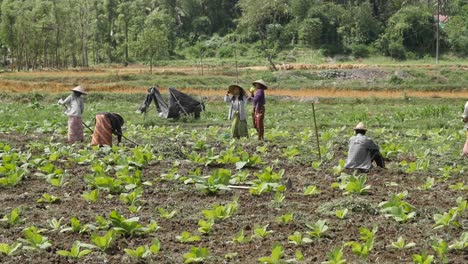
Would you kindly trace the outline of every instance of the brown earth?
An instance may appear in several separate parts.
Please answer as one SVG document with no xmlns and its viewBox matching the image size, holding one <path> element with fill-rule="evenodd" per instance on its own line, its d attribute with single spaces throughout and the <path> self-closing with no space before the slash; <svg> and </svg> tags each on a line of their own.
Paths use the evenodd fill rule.
<svg viewBox="0 0 468 264">
<path fill-rule="evenodd" d="M 368 175 L 369 183 L 372 187 L 367 195 L 355 196 L 344 196 L 340 190 L 329 188 L 336 178 L 325 171 L 314 171 L 308 163 L 282 161 L 281 166 L 292 181 L 292 188 L 286 192 L 285 202 L 278 207 L 271 205 L 272 195 L 253 196 L 244 190 L 235 190 L 221 193 L 215 196 L 207 196 L 195 190 L 194 186 L 181 184 L 174 181 L 164 181 L 159 177 L 174 165 L 172 160 L 155 162 L 144 169 L 145 180 L 153 181 L 153 186 L 145 188 L 143 199 L 145 203 L 142 211 L 138 213 L 141 222 L 146 224 L 154 218 L 162 228 L 153 235 L 161 241 L 162 251 L 149 263 L 183 263 L 182 255 L 193 246 L 208 247 L 212 255 L 206 263 L 256 263 L 259 257 L 269 255 L 274 241 L 282 241 L 287 258 L 292 258 L 296 249 L 301 249 L 306 259 L 303 263 L 319 263 L 326 259 L 326 253 L 345 242 L 359 239 L 359 227 L 379 226 L 375 246 L 367 263 L 411 263 L 412 254 L 430 250 L 430 237 L 448 238 L 460 236 L 461 231 L 453 228 L 433 229 L 432 214 L 446 211 L 454 206 L 454 192 L 447 187 L 463 179 L 453 177 L 445 183 L 439 183 L 429 191 L 417 190 L 428 175 L 414 174 L 384 170 L 375 170 Z M 0 190 L 0 199 L 3 205 L 0 214 L 21 206 L 27 225 L 35 225 L 42 228 L 48 228 L 47 219 L 64 217 L 63 224 L 69 224 L 70 217 L 75 216 L 83 223 L 94 223 L 96 214 L 104 216 L 115 209 L 129 218 L 127 207 L 115 196 L 106 198 L 103 191 L 97 204 L 89 204 L 80 197 L 87 188 L 82 176 L 90 173 L 89 164 L 80 165 L 72 163 L 67 169 L 69 173 L 68 184 L 61 188 L 54 188 L 32 171 L 18 187 Z M 201 210 L 210 208 L 216 203 L 226 203 L 233 200 L 235 196 L 239 196 L 239 211 L 231 218 L 216 223 L 213 233 L 208 236 L 202 236 L 202 241 L 190 245 L 177 242 L 175 237 L 183 231 L 197 232 L 197 220 L 202 219 Z M 46 233 L 54 246 L 45 252 L 33 252 L 11 257 L 0 256 L 0 263 L 74 263 L 53 253 L 57 250 L 70 248 L 74 240 L 89 242 L 90 234 Z M 416 207 L 417 215 L 414 220 L 404 224 L 400 224 L 379 214 L 377 205 L 395 193 L 408 189 L 412 191 L 405 200 Z M 107 254 L 96 251 L 76 263 L 133 263 L 122 250 L 150 243 L 153 236 L 121 237 Z M 330 228 L 325 237 L 303 246 L 287 245 L 287 237 L 297 231 L 304 233 L 308 230 L 305 224 L 314 222 L 320 219 L 327 219 Z M 263 239 L 256 239 L 246 244 L 232 244 L 231 239 L 240 229 L 244 229 L 246 235 L 251 235 L 256 224 L 267 225 L 274 233 Z M 25 149 L 25 143 L 40 140 L 33 135 L 9 134 L 0 134 L 0 141 L 7 142 L 20 149 Z M 22 236 L 21 231 L 25 225 L 8 228 L 0 225 L 0 242 L 11 243 Z M 400 236 L 417 244 L 416 248 L 400 251 L 388 247 Z M 45 206 L 35 202 L 45 192 L 62 197 L 62 202 Z M 279 157 L 281 146 L 271 143 L 266 143 L 270 150 L 263 158 L 268 164 Z M 175 217 L 167 220 L 159 218 L 155 212 L 157 207 L 162 207 L 179 210 Z M 450 251 L 450 263 L 468 263 L 468 255 L 462 251 Z M 303 187 L 315 184 L 323 192 L 318 196 L 306 197 L 302 195 Z M 295 220 L 290 224 L 282 225 L 275 222 L 275 218 L 289 212 L 295 212 Z M 361 259 L 357 259 L 348 247 L 344 252 L 348 263 L 366 263 Z M 351 211 L 343 221 L 334 216 L 334 210 L 345 207 Z M 194 165 L 183 161 L 179 164 L 179 173 L 184 176 Z M 255 142 L 245 145 L 245 150 L 252 152 L 262 143 Z M 237 252 L 239 256 L 230 261 L 222 257 L 229 252 Z M 159 150 L 172 142 L 160 142 Z M 214 168 L 203 167 L 204 175 Z M 457 196 L 467 196 L 462 192 L 455 192 Z M 57 166 L 64 167 L 65 163 L 56 162 Z M 251 168 L 252 175 L 259 168 Z M 335 159 L 344 158 L 341 153 Z M 391 182 L 399 183 L 395 187 Z"/>
</svg>

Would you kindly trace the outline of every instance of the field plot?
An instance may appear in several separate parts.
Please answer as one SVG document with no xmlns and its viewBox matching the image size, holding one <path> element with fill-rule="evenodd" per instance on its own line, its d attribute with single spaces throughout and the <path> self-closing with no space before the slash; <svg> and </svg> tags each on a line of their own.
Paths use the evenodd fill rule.
<svg viewBox="0 0 468 264">
<path fill-rule="evenodd" d="M 310 103 L 268 97 L 265 142 L 255 140 L 255 131 L 250 129 L 251 138 L 237 141 L 229 138 L 229 122 L 225 120 L 227 109 L 219 97 L 211 97 L 200 120 L 184 119 L 176 121 L 159 119 L 153 111 L 144 118 L 134 112 L 144 94 L 120 95 L 96 94 L 88 96 L 84 121 L 91 126 L 94 112 L 114 111 L 122 114 L 126 120 L 124 135 L 140 143 L 138 147 L 128 142 L 111 148 L 94 148 L 89 146 L 90 133 L 86 132 L 87 143 L 65 145 L 66 119 L 54 103 L 59 95 L 32 95 L 2 95 L 0 109 L 0 197 L 2 204 L 0 213 L 0 262 L 5 263 L 138 263 L 346 263 L 388 263 L 468 263 L 467 177 L 468 163 L 460 154 L 465 137 L 459 115 L 464 101 L 460 99 L 417 99 L 411 98 L 389 99 L 368 98 L 352 99 L 322 99 L 317 108 L 322 160 L 318 155 Z M 370 128 L 369 134 L 380 146 L 387 163 L 387 170 L 374 170 L 368 174 L 355 174 L 343 168 L 352 127 L 361 120 Z"/>
</svg>

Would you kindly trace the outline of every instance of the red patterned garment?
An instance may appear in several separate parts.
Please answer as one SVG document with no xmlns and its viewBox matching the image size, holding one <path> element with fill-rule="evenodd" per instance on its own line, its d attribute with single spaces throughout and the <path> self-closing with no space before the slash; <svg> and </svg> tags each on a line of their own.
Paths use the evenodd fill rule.
<svg viewBox="0 0 468 264">
<path fill-rule="evenodd" d="M 91 144 L 92 145 L 104 146 L 105 145 L 112 146 L 112 125 L 110 120 L 109 119 L 105 114 L 100 114 L 96 115 L 96 122 Z"/>
<path fill-rule="evenodd" d="M 69 116 L 68 123 L 68 143 L 73 143 L 79 141 L 83 141 L 84 137 L 83 133 L 83 129 L 82 118 L 78 116 Z"/>
</svg>

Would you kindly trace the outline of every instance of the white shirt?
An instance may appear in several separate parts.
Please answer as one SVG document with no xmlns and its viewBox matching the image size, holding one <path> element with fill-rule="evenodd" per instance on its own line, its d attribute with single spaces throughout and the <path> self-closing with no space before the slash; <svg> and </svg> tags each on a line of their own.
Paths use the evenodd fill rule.
<svg viewBox="0 0 468 264">
<path fill-rule="evenodd" d="M 65 100 L 60 99 L 57 103 L 66 106 L 66 110 L 64 112 L 67 116 L 80 117 L 82 116 L 84 109 L 84 102 L 82 96 L 78 97 L 72 94 L 73 95 L 68 96 Z"/>
</svg>

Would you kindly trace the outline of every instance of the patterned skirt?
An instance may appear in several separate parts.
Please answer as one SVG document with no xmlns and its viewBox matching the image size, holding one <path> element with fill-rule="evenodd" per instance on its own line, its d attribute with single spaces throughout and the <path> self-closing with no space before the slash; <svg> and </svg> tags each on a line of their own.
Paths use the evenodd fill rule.
<svg viewBox="0 0 468 264">
<path fill-rule="evenodd" d="M 105 145 L 112 146 L 112 128 L 111 121 L 103 114 L 98 114 L 100 115 L 96 115 L 96 122 L 95 126 L 91 143 L 91 145 L 103 146 Z"/>
<path fill-rule="evenodd" d="M 73 143 L 79 141 L 83 141 L 84 137 L 83 133 L 83 129 L 82 118 L 80 117 L 74 116 L 70 116 L 68 120 L 68 143 Z"/>
<path fill-rule="evenodd" d="M 240 117 L 239 112 L 236 112 L 234 116 L 234 118 L 231 125 L 231 133 L 233 138 L 237 138 L 238 139 L 241 137 L 248 137 L 247 121 L 245 120 L 240 120 Z"/>
</svg>

